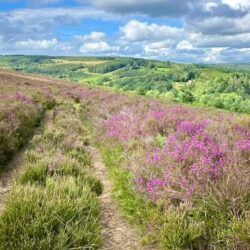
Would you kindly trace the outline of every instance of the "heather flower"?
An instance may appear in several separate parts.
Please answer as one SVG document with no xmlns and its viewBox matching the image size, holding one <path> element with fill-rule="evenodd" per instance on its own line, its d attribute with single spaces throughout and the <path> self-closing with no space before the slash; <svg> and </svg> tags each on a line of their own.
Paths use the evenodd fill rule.
<svg viewBox="0 0 250 250">
<path fill-rule="evenodd" d="M 158 111 L 154 111 L 150 112 L 150 116 L 154 119 L 158 121 L 163 120 L 166 116 L 167 113 L 165 112 L 167 111 L 159 110 Z"/>
<path fill-rule="evenodd" d="M 157 195 L 156 191 L 158 191 L 163 189 L 168 186 L 168 181 L 164 179 L 154 178 L 155 179 L 151 179 L 147 181 L 146 186 L 147 192 L 150 198 L 154 200 L 155 199 Z"/>
<path fill-rule="evenodd" d="M 27 104 L 32 104 L 32 99 L 21 93 L 17 92 L 15 95 L 15 100 L 23 102 Z"/>
<path fill-rule="evenodd" d="M 124 142 L 128 140 L 133 138 L 137 138 L 143 135 L 143 132 L 141 128 L 141 122 L 139 117 L 135 114 L 132 112 L 129 112 L 125 113 L 121 113 L 113 116 L 106 121 L 106 126 L 107 128 L 106 135 L 111 138 L 115 138 L 119 140 L 120 142 Z"/>
<path fill-rule="evenodd" d="M 246 139 L 238 141 L 235 143 L 235 148 L 240 151 L 243 152 L 250 152 L 250 139 Z"/>
</svg>

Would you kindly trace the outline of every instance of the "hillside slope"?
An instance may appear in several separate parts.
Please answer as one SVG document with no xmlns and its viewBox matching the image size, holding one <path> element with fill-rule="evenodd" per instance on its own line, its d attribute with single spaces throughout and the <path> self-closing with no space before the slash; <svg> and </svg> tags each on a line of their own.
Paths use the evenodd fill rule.
<svg viewBox="0 0 250 250">
<path fill-rule="evenodd" d="M 0 66 L 14 69 L 20 71 L 39 74 L 86 83 L 94 85 L 101 85 L 123 90 L 135 91 L 142 95 L 154 96 L 172 100 L 177 102 L 190 103 L 198 105 L 209 106 L 239 112 L 250 113 L 250 68 L 249 64 L 239 65 L 222 64 L 216 65 L 191 65 L 140 59 L 126 58 L 112 58 L 102 57 L 98 58 L 92 57 L 62 57 L 40 56 L 0 56 Z"/>
<path fill-rule="evenodd" d="M 219 110 L 162 102 L 158 100 L 76 83 L 21 73 L 0 70 L 0 118 L 0 166 L 3 171 L 6 164 L 27 142 L 47 110 L 52 108 L 50 121 L 44 128 L 43 132 L 32 139 L 31 145 L 25 152 L 22 163 L 9 192 L 5 197 L 0 217 L 0 249 L 31 249 L 35 246 L 42 249 L 66 249 L 73 248 L 100 249 L 103 243 L 110 247 L 115 240 L 115 247 L 126 250 L 142 248 L 137 232 L 141 232 L 143 244 L 149 245 L 149 249 L 249 249 L 249 198 L 250 120 L 249 115 L 224 112 Z M 122 234 L 120 229 L 127 232 Z"/>
</svg>

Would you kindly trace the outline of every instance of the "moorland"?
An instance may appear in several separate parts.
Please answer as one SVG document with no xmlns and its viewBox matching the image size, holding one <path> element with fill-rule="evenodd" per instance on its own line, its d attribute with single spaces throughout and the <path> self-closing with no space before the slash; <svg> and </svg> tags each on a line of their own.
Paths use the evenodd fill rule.
<svg viewBox="0 0 250 250">
<path fill-rule="evenodd" d="M 116 249 L 249 249 L 249 218 L 250 110 L 250 75 L 249 65 L 191 65 L 130 58 L 112 58 L 29 56 L 0 56 L 0 156 L 1 181 L 0 204 L 0 249 L 96 249 L 112 247 Z"/>
</svg>

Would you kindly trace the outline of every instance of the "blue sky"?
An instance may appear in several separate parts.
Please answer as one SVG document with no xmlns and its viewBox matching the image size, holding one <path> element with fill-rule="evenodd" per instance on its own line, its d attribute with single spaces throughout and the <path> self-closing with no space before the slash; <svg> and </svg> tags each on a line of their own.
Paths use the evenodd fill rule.
<svg viewBox="0 0 250 250">
<path fill-rule="evenodd" d="M 0 54 L 38 54 L 57 55 L 130 56 L 184 62 L 218 63 L 223 62 L 250 62 L 250 0 L 128 0 L 124 1 L 118 0 L 14 0 L 0 0 Z"/>
</svg>

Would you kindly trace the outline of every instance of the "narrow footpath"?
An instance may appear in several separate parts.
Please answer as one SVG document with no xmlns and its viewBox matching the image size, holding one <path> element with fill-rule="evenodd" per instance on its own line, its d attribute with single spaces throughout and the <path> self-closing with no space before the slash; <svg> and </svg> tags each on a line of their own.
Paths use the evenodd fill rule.
<svg viewBox="0 0 250 250">
<path fill-rule="evenodd" d="M 23 160 L 24 154 L 26 150 L 29 146 L 29 143 L 28 143 L 22 147 L 14 156 L 10 162 L 7 165 L 0 175 L 0 213 L 3 211 L 7 194 L 11 189 L 13 185 L 14 178 L 16 174 L 22 167 Z M 43 132 L 44 128 L 52 119 L 53 111 L 51 110 L 45 113 L 43 118 L 39 126 L 35 130 L 31 139 L 35 136 L 39 135 Z"/>
<path fill-rule="evenodd" d="M 108 174 L 107 169 L 104 164 L 101 157 L 100 153 L 97 149 L 93 147 L 89 147 L 89 152 L 92 158 L 94 170 L 96 177 L 100 180 L 103 185 L 103 193 L 99 197 L 102 213 L 102 222 L 103 230 L 102 235 L 104 242 L 103 249 L 108 250 L 114 249 L 115 250 L 143 250 L 147 249 L 141 245 L 141 240 L 136 231 L 121 215 L 119 209 L 115 203 L 112 198 L 112 186 Z"/>
</svg>

